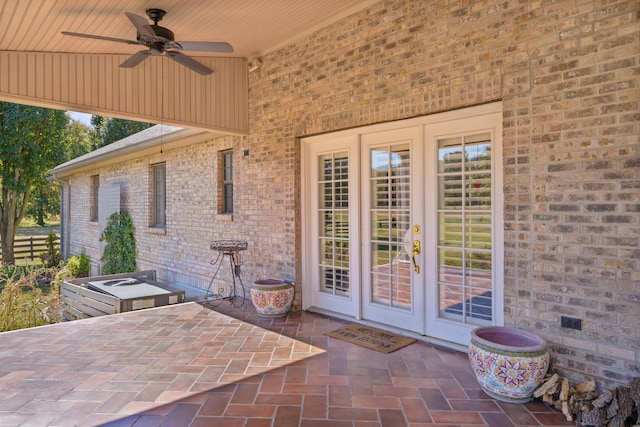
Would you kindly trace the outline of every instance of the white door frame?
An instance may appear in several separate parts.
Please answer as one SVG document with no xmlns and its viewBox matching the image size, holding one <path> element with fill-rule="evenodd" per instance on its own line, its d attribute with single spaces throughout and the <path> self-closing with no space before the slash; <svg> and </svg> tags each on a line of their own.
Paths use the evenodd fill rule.
<svg viewBox="0 0 640 427">
<path fill-rule="evenodd" d="M 360 166 L 363 162 L 360 147 L 362 134 L 393 130 L 416 126 L 425 126 L 425 133 L 423 158 L 429 161 L 430 137 L 440 124 L 462 120 L 458 123 L 477 120 L 483 121 L 481 128 L 495 127 L 492 162 L 492 191 L 493 240 L 495 247 L 493 251 L 493 324 L 502 325 L 504 321 L 504 294 L 503 285 L 504 253 L 503 242 L 502 145 L 502 104 L 498 102 L 479 106 L 395 122 L 374 125 L 301 139 L 302 181 L 301 191 L 302 235 L 302 305 L 305 310 L 333 313 L 341 317 L 362 320 L 362 293 L 360 286 L 362 275 L 367 273 L 362 266 L 363 242 L 362 237 L 367 235 L 362 222 L 361 206 L 350 206 L 350 276 L 351 292 L 348 299 L 318 293 L 318 280 L 315 267 L 318 255 L 317 234 L 318 230 L 317 203 L 313 200 L 317 191 L 317 155 L 324 150 L 349 150 L 350 199 L 361 203 L 361 177 Z M 429 273 L 429 280 L 436 280 L 436 267 L 435 246 L 425 242 L 425 237 L 437 235 L 437 221 L 429 218 L 430 207 L 425 197 L 422 230 L 423 250 L 420 259 L 423 279 Z M 436 322 L 437 310 L 432 306 L 437 303 L 432 289 L 426 291 L 424 304 L 425 310 L 424 332 L 429 336 L 433 333 L 431 323 Z M 465 342 L 465 333 L 443 338 L 452 342 Z M 430 191 L 426 186 L 433 186 L 433 180 L 426 177 L 421 180 L 425 185 L 424 191 Z M 491 124 L 487 123 L 485 115 L 491 115 Z M 433 154 L 430 160 L 437 161 Z M 427 289 L 435 287 L 428 284 Z M 426 164 L 424 170 L 431 166 Z"/>
</svg>

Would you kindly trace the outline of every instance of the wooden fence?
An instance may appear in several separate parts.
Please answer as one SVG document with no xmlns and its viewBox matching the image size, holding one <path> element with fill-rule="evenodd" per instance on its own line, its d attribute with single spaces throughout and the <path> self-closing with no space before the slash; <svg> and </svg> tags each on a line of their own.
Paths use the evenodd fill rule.
<svg viewBox="0 0 640 427">
<path fill-rule="evenodd" d="M 47 236 L 16 236 L 14 243 L 14 253 L 16 262 L 21 261 L 39 259 L 40 254 L 47 251 Z"/>
</svg>

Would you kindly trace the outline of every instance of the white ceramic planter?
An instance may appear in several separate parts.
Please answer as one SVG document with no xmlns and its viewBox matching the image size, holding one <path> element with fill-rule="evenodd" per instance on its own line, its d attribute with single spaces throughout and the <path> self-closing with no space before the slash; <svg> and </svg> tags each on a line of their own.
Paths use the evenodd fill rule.
<svg viewBox="0 0 640 427">
<path fill-rule="evenodd" d="M 484 392 L 490 396 L 499 400 L 512 403 L 522 403 L 530 401 L 536 388 L 540 385 L 549 367 L 549 355 L 547 351 L 547 344 L 545 340 L 532 332 L 506 327 L 489 326 L 477 328 L 471 332 L 471 341 L 469 345 L 469 359 L 476 378 Z"/>
<path fill-rule="evenodd" d="M 266 318 L 273 318 L 282 317 L 286 315 L 290 309 L 294 298 L 295 290 L 293 284 L 276 279 L 261 279 L 254 282 L 250 292 L 252 302 L 259 316 Z"/>
</svg>

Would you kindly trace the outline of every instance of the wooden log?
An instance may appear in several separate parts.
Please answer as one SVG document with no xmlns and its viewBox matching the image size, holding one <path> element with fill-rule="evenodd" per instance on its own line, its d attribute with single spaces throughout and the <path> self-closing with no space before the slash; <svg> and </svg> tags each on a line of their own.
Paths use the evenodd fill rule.
<svg viewBox="0 0 640 427">
<path fill-rule="evenodd" d="M 634 412 L 640 410 L 640 377 L 636 377 L 627 385 L 616 388 L 613 399 L 617 405 L 616 413 L 611 422 L 611 427 L 622 427 L 626 425 L 627 419 L 631 417 Z M 631 422 L 640 422 L 637 418 Z M 609 407 L 610 409 L 613 405 L 613 401 Z"/>
<path fill-rule="evenodd" d="M 614 419 L 612 422 L 611 421 L 612 426 L 620 423 L 615 420 L 614 418 L 618 415 L 619 409 L 620 409 L 617 397 L 617 390 L 615 390 L 612 394 L 612 399 L 607 406 L 606 409 L 607 418 L 610 419 Z"/>
<path fill-rule="evenodd" d="M 612 393 L 609 389 L 600 394 L 600 396 L 592 402 L 593 406 L 597 408 L 602 408 L 607 404 L 613 399 Z"/>
<path fill-rule="evenodd" d="M 552 377 L 545 382 L 539 387 L 535 390 L 534 395 L 534 397 L 538 398 L 546 394 L 551 389 L 555 386 L 557 385 L 557 381 L 559 380 L 559 375 L 557 374 L 553 374 Z"/>
<path fill-rule="evenodd" d="M 575 421 L 577 426 L 616 427 L 640 426 L 640 377 L 636 377 L 628 384 L 600 394 L 596 393 L 596 385 L 594 381 L 586 381 L 572 388 L 568 379 L 554 374 L 545 381 L 533 395 L 540 398 L 546 403 L 561 411 L 568 421 Z"/>
<path fill-rule="evenodd" d="M 572 407 L 574 413 L 581 411 L 585 412 L 590 410 L 590 403 L 598 397 L 597 393 L 589 392 L 584 393 L 576 393 L 570 396 L 569 402 Z"/>
<path fill-rule="evenodd" d="M 569 409 L 569 404 L 567 400 L 563 400 L 565 401 L 562 401 L 561 408 L 563 414 L 564 414 L 567 421 L 573 421 L 573 419 L 571 411 Z"/>
<path fill-rule="evenodd" d="M 592 392 L 596 390 L 596 385 L 594 381 L 585 381 L 575 387 L 577 392 L 579 393 Z"/>
<path fill-rule="evenodd" d="M 568 378 L 564 377 L 566 378 L 563 378 L 561 384 L 561 388 L 559 398 L 559 400 L 563 401 L 563 402 L 568 400 L 569 390 L 570 389 L 569 382 Z"/>
<path fill-rule="evenodd" d="M 562 411 L 562 407 L 563 401 L 562 401 L 558 399 L 554 401 L 553 406 L 556 409 L 560 411 Z"/>
<path fill-rule="evenodd" d="M 602 409 L 595 409 L 586 411 L 582 411 L 577 414 L 576 425 L 581 426 L 596 426 L 600 427 L 607 426 L 607 418 Z"/>
</svg>

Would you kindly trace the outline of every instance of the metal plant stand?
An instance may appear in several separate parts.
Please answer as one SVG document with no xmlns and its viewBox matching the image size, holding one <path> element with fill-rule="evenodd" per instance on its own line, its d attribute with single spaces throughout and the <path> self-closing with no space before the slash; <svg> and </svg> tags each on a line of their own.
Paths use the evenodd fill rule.
<svg viewBox="0 0 640 427">
<path fill-rule="evenodd" d="M 224 300 L 228 300 L 232 304 L 236 306 L 240 306 L 244 305 L 245 299 L 245 289 L 241 277 L 241 259 L 240 252 L 248 248 L 248 244 L 246 241 L 234 240 L 217 240 L 211 242 L 210 249 L 218 251 L 217 258 L 209 263 L 217 267 L 208 287 L 206 300 L 207 304 L 214 306 L 221 304 Z M 225 257 L 229 258 L 232 280 L 232 285 L 219 287 L 214 293 L 212 287 L 219 270 L 223 263 Z"/>
</svg>

